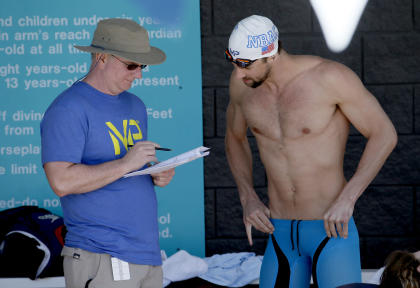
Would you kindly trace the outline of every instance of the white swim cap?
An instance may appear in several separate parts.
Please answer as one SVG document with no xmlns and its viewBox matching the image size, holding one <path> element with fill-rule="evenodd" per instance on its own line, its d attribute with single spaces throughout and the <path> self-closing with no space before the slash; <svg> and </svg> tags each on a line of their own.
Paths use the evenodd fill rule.
<svg viewBox="0 0 420 288">
<path fill-rule="evenodd" d="M 271 56 L 277 53 L 278 49 L 278 30 L 271 20 L 265 17 L 256 15 L 253 15 L 242 20 L 236 25 L 231 34 L 229 40 L 229 51 L 234 59 L 239 58 L 253 60 Z"/>
</svg>

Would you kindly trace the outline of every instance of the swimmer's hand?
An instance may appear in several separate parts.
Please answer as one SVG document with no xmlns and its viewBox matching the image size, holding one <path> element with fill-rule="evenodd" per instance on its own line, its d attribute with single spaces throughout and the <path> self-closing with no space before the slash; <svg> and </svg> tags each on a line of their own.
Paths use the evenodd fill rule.
<svg viewBox="0 0 420 288">
<path fill-rule="evenodd" d="M 252 233 L 251 231 L 253 226 L 258 230 L 263 232 L 272 234 L 274 230 L 274 226 L 272 224 L 269 219 L 270 215 L 270 210 L 258 199 L 247 199 L 243 206 L 243 219 L 245 226 L 247 237 L 250 245 L 253 245 L 252 237 Z"/>
<path fill-rule="evenodd" d="M 323 220 L 324 218 L 324 227 L 329 238 L 334 237 L 336 239 L 338 235 L 343 238 L 348 238 L 348 223 L 353 213 L 355 203 L 352 201 L 347 199 L 343 199 L 343 197 L 339 197 L 331 206 L 324 215 Z"/>
</svg>

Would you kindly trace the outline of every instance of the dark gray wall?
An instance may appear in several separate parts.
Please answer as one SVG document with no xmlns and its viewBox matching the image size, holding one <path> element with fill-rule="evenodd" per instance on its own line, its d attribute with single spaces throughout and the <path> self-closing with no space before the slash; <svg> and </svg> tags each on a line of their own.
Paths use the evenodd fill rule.
<svg viewBox="0 0 420 288">
<path fill-rule="evenodd" d="M 204 138 L 205 145 L 212 148 L 210 157 L 205 158 L 206 254 L 252 251 L 263 255 L 266 239 L 266 235 L 254 231 L 254 247 L 248 246 L 242 220 L 242 209 L 239 202 L 236 187 L 228 167 L 224 151 L 225 111 L 228 101 L 228 80 L 233 66 L 225 62 L 223 52 L 227 45 L 229 35 L 237 21 L 253 14 L 267 16 L 277 25 L 284 48 L 291 54 L 313 54 L 338 61 L 348 66 L 356 72 L 367 87 L 378 99 L 396 127 L 399 137 L 398 145 L 379 174 L 357 202 L 354 217 L 359 229 L 362 261 L 362 268 L 376 268 L 381 266 L 389 252 L 396 249 L 420 249 L 420 91 L 420 0 L 370 0 L 350 45 L 343 53 L 336 54 L 329 51 L 322 36 L 319 24 L 308 0 L 229 0 L 201 0 L 202 61 Z M 348 179 L 353 174 L 366 141 L 353 128 L 347 146 L 345 170 Z M 254 152 L 254 182 L 259 194 L 266 201 L 266 180 L 264 168 Z M 255 140 L 250 134 L 249 138 L 253 151 L 257 151 Z"/>
</svg>

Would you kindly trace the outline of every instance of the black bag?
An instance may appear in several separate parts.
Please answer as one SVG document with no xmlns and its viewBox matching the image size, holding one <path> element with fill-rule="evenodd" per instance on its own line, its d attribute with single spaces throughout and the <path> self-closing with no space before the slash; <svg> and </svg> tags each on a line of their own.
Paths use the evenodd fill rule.
<svg viewBox="0 0 420 288">
<path fill-rule="evenodd" d="M 53 214 L 48 210 L 34 206 L 23 206 L 15 208 L 0 211 L 0 277 L 27 277 L 31 279 L 56 276 L 63 276 L 63 272 L 61 251 L 64 244 L 64 238 L 66 231 L 62 217 Z"/>
</svg>

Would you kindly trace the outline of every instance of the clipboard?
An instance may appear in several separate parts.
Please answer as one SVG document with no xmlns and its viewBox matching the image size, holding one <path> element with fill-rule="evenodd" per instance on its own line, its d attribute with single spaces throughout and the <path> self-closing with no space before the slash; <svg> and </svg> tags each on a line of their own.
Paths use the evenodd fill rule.
<svg viewBox="0 0 420 288">
<path fill-rule="evenodd" d="M 141 170 L 128 173 L 123 176 L 125 178 L 139 175 L 143 175 L 157 173 L 168 170 L 172 168 L 176 167 L 200 158 L 207 156 L 210 152 L 209 153 L 210 148 L 201 146 L 191 150 L 173 157 L 166 160 L 158 163 L 150 167 Z"/>
</svg>

